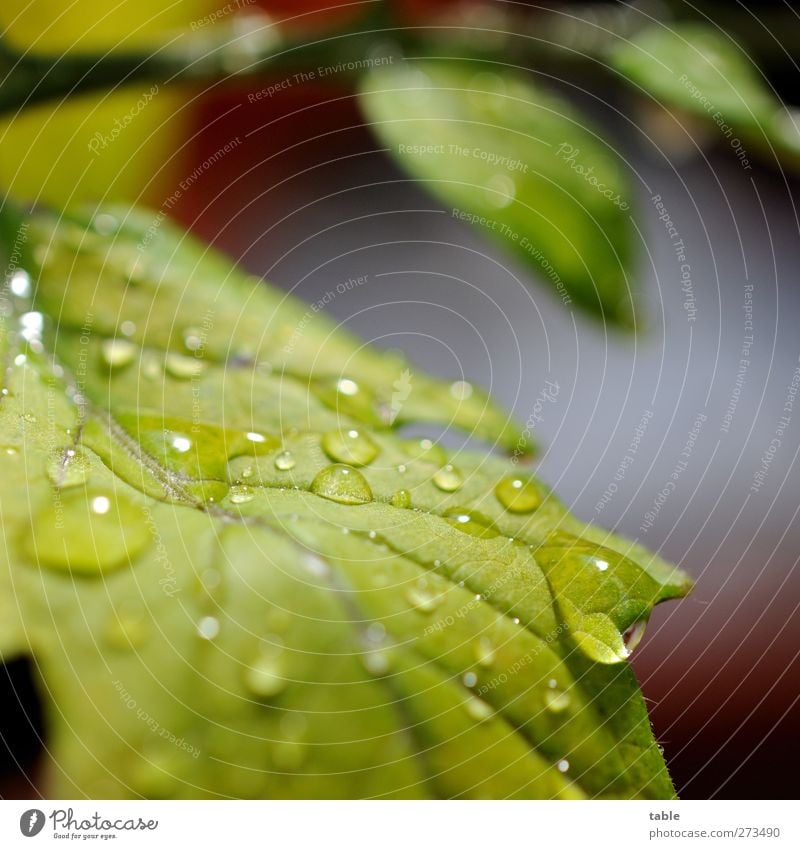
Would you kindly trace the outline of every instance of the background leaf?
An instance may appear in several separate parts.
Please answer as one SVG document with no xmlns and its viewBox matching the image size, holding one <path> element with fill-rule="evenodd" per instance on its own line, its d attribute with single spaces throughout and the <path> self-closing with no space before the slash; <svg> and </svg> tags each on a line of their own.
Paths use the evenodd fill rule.
<svg viewBox="0 0 800 849">
<path fill-rule="evenodd" d="M 736 138 L 752 149 L 797 169 L 800 164 L 800 128 L 794 115 L 782 104 L 746 53 L 727 36 L 711 25 L 692 22 L 686 23 L 655 24 L 634 35 L 631 39 L 617 42 L 609 52 L 610 62 L 625 78 L 655 98 L 657 102 L 673 109 L 681 119 L 693 117 L 709 127 L 712 135 L 731 142 Z"/>
<path fill-rule="evenodd" d="M 518 431 L 478 393 L 459 401 L 440 383 L 412 372 L 412 388 L 396 416 L 386 416 L 380 400 L 405 362 L 362 346 L 286 296 L 243 275 L 220 257 L 149 213 L 110 208 L 63 219 L 39 213 L 26 222 L 24 268 L 11 280 L 0 341 L 8 364 L 0 404 L 0 509 L 4 538 L 0 584 L 0 648 L 4 658 L 33 654 L 47 708 L 49 795 L 104 797 L 671 797 L 673 790 L 626 656 L 623 633 L 640 630 L 655 603 L 687 591 L 687 577 L 631 543 L 578 522 L 547 489 L 506 460 L 404 439 L 395 429 L 412 415 L 450 423 L 511 447 Z"/>
<path fill-rule="evenodd" d="M 506 70 L 487 72 L 470 63 L 429 60 L 377 66 L 364 77 L 361 100 L 366 118 L 399 165 L 452 207 L 453 214 L 471 223 L 517 256 L 540 277 L 546 277 L 567 303 L 572 301 L 614 323 L 630 324 L 634 316 L 628 277 L 633 251 L 633 230 L 629 214 L 633 195 L 618 157 L 569 103 L 537 86 L 528 78 Z"/>
</svg>

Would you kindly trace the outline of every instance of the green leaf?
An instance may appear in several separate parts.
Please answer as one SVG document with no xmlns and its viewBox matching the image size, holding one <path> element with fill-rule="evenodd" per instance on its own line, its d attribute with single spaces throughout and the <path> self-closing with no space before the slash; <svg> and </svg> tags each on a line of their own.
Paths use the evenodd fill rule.
<svg viewBox="0 0 800 849">
<path fill-rule="evenodd" d="M 363 348 L 321 316 L 240 271 L 204 246 L 147 212 L 111 208 L 60 218 L 39 212 L 25 222 L 24 272 L 17 270 L 4 305 L 0 345 L 7 365 L 0 404 L 0 512 L 4 536 L 0 581 L 0 651 L 5 659 L 25 653 L 34 657 L 46 706 L 48 763 L 45 792 L 54 797 L 671 797 L 674 793 L 631 670 L 621 634 L 645 622 L 654 604 L 688 590 L 686 576 L 625 540 L 582 524 L 540 483 L 506 459 L 407 440 L 396 429 L 403 420 L 445 421 L 511 447 L 518 431 L 477 392 L 464 401 L 394 356 Z M 410 390 L 389 417 L 381 407 L 399 370 L 411 370 Z"/>
<path fill-rule="evenodd" d="M 474 224 L 522 260 L 530 269 L 553 285 L 565 303 L 574 303 L 615 323 L 630 324 L 633 320 L 633 307 L 628 278 L 635 235 L 629 212 L 633 197 L 621 162 L 610 145 L 602 141 L 589 122 L 559 96 L 541 90 L 528 78 L 510 71 L 485 73 L 469 63 L 430 61 L 377 66 L 364 77 L 360 104 L 373 128 L 399 165 L 447 203 L 451 215 Z"/>
<path fill-rule="evenodd" d="M 768 86 L 758 68 L 742 49 L 715 27 L 696 22 L 665 25 L 655 24 L 642 30 L 629 40 L 619 41 L 609 51 L 609 61 L 625 78 L 664 105 L 672 108 L 682 118 L 690 116 L 706 125 L 723 140 L 731 144 L 749 167 L 746 149 L 736 146 L 735 141 L 793 167 L 800 165 L 800 135 L 796 121 Z"/>
</svg>

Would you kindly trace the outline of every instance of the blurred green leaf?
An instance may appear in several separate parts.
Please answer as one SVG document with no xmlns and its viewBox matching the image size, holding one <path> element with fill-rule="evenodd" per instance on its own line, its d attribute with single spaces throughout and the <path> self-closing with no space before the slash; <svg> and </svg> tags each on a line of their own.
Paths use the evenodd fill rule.
<svg viewBox="0 0 800 849">
<path fill-rule="evenodd" d="M 0 653 L 34 656 L 46 705 L 49 762 L 45 792 L 58 798 L 88 797 L 672 797 L 672 787 L 626 656 L 625 633 L 639 634 L 655 603 L 687 592 L 688 578 L 632 543 L 577 521 L 544 486 L 504 459 L 465 452 L 450 457 L 440 446 L 402 438 L 394 429 L 410 419 L 442 420 L 509 445 L 518 432 L 478 392 L 462 400 L 395 357 L 366 349 L 318 314 L 242 272 L 150 212 L 110 208 L 61 219 L 37 213 L 20 230 L 25 255 L 4 302 L 0 347 L 8 364 L 0 407 L 0 507 L 4 539 L 0 583 Z"/>
<path fill-rule="evenodd" d="M 483 72 L 466 63 L 432 61 L 404 63 L 375 67 L 364 79 L 360 101 L 368 120 L 399 165 L 447 203 L 452 215 L 472 223 L 523 261 L 529 268 L 555 286 L 563 301 L 577 304 L 616 323 L 632 324 L 633 312 L 628 276 L 632 257 L 634 232 L 629 213 L 633 195 L 619 158 L 572 106 L 553 94 L 542 91 L 530 79 L 509 71 Z"/>
<path fill-rule="evenodd" d="M 748 55 L 722 32 L 709 24 L 693 23 L 655 24 L 643 30 L 629 40 L 617 42 L 609 52 L 610 62 L 626 79 L 642 89 L 659 103 L 676 111 L 679 117 L 688 116 L 701 119 L 718 137 L 734 146 L 737 139 L 754 151 L 793 167 L 800 165 L 800 124 L 795 113 L 782 104 Z M 748 156 L 745 149 L 740 158 Z"/>
</svg>

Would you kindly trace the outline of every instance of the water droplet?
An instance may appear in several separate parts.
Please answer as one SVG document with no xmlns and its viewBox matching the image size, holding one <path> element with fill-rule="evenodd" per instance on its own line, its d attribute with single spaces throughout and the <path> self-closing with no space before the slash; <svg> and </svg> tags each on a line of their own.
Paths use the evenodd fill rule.
<svg viewBox="0 0 800 849">
<path fill-rule="evenodd" d="M 111 645 L 117 649 L 126 650 L 140 646 L 146 641 L 150 634 L 150 625 L 144 608 L 136 602 L 123 602 L 117 612 L 110 615 L 106 628 L 106 638 Z"/>
<path fill-rule="evenodd" d="M 363 504 L 372 501 L 373 495 L 368 483 L 361 473 L 355 469 L 341 464 L 335 464 L 320 471 L 311 483 L 310 491 L 321 497 L 343 504 Z"/>
<path fill-rule="evenodd" d="M 24 544 L 27 554 L 33 562 L 42 566 L 88 576 L 98 576 L 129 564 L 151 543 L 151 537 L 143 510 L 122 493 L 76 490 L 65 493 L 39 511 L 33 518 L 31 534 L 27 536 Z"/>
<path fill-rule="evenodd" d="M 390 668 L 390 659 L 388 655 L 385 651 L 374 651 L 366 652 L 361 656 L 364 667 L 370 675 L 381 676 L 386 675 Z"/>
<path fill-rule="evenodd" d="M 450 395 L 457 400 L 462 401 L 467 400 L 473 393 L 473 386 L 468 382 L 461 380 L 452 383 L 450 387 Z"/>
<path fill-rule="evenodd" d="M 328 407 L 342 414 L 379 426 L 383 424 L 375 397 L 371 391 L 350 378 L 326 378 L 312 382 L 311 388 L 320 400 Z"/>
<path fill-rule="evenodd" d="M 366 638 L 368 642 L 375 643 L 381 642 L 386 637 L 386 627 L 381 623 L 374 622 L 368 627 L 366 633 Z"/>
<path fill-rule="evenodd" d="M 197 633 L 202 639 L 210 641 L 216 638 L 220 631 L 220 624 L 218 619 L 213 616 L 206 616 L 201 618 L 197 624 Z"/>
<path fill-rule="evenodd" d="M 285 450 L 276 455 L 274 462 L 275 468 L 281 471 L 288 471 L 294 468 L 296 464 L 296 461 L 291 451 Z"/>
<path fill-rule="evenodd" d="M 486 702 L 476 696 L 471 696 L 465 703 L 465 707 L 470 717 L 479 722 L 485 721 L 492 717 L 494 713 L 494 709 Z"/>
<path fill-rule="evenodd" d="M 514 199 L 516 192 L 516 184 L 507 174 L 495 174 L 487 181 L 485 195 L 487 201 L 493 206 L 497 208 L 504 208 L 509 206 Z"/>
<path fill-rule="evenodd" d="M 489 667 L 494 663 L 496 656 L 496 650 L 491 640 L 487 637 L 481 637 L 474 645 L 474 656 L 477 663 L 484 668 Z"/>
<path fill-rule="evenodd" d="M 113 215 L 106 213 L 99 213 L 93 217 L 92 223 L 94 230 L 98 233 L 105 236 L 113 234 L 117 232 L 120 226 L 119 220 Z"/>
<path fill-rule="evenodd" d="M 495 538 L 500 534 L 491 526 L 492 522 L 488 517 L 478 512 L 457 507 L 446 510 L 443 515 L 453 527 L 469 535 L 484 538 Z"/>
<path fill-rule="evenodd" d="M 185 380 L 198 377 L 204 371 L 205 367 L 204 361 L 196 357 L 190 357 L 175 353 L 171 353 L 166 356 L 164 366 L 168 374 L 175 378 Z"/>
<path fill-rule="evenodd" d="M 126 339 L 115 338 L 103 340 L 101 347 L 101 355 L 104 362 L 109 369 L 119 369 L 131 363 L 134 359 L 138 350 L 136 345 L 132 342 Z"/>
<path fill-rule="evenodd" d="M 557 764 L 557 768 L 559 772 L 564 773 L 568 771 L 570 765 L 568 760 L 562 758 Z"/>
<path fill-rule="evenodd" d="M 571 702 L 570 696 L 565 692 L 557 688 L 548 687 L 545 691 L 544 696 L 545 707 L 550 713 L 557 714 L 561 713 L 567 709 Z"/>
<path fill-rule="evenodd" d="M 184 346 L 188 351 L 193 352 L 200 350 L 203 346 L 203 331 L 195 327 L 187 327 L 183 332 L 182 337 Z"/>
<path fill-rule="evenodd" d="M 52 484 L 59 489 L 66 489 L 84 484 L 89 478 L 91 467 L 88 457 L 77 449 L 70 448 L 56 455 L 47 466 L 47 474 Z"/>
<path fill-rule="evenodd" d="M 11 276 L 9 283 L 9 287 L 13 295 L 22 298 L 29 298 L 31 294 L 31 279 L 28 273 L 22 269 L 17 269 Z"/>
<path fill-rule="evenodd" d="M 447 464 L 438 470 L 433 476 L 432 480 L 436 487 L 445 492 L 453 492 L 459 489 L 463 483 L 463 479 L 461 473 L 451 464 Z"/>
<path fill-rule="evenodd" d="M 505 509 L 513 513 L 526 513 L 531 512 L 540 506 L 542 502 L 542 496 L 538 486 L 532 479 L 516 476 L 509 476 L 502 479 L 495 488 L 495 494 L 498 500 Z"/>
<path fill-rule="evenodd" d="M 123 336 L 132 337 L 136 330 L 136 326 L 134 322 L 129 320 L 126 320 L 120 323 L 119 331 Z"/>
<path fill-rule="evenodd" d="M 232 486 L 230 490 L 230 501 L 235 504 L 242 504 L 252 501 L 255 497 L 255 491 L 250 486 L 243 485 Z"/>
<path fill-rule="evenodd" d="M 325 452 L 332 460 L 354 466 L 366 466 L 376 458 L 379 452 L 377 445 L 365 434 L 355 429 L 350 429 L 345 431 L 339 430 L 331 431 L 323 435 L 321 442 L 322 447 Z"/>
<path fill-rule="evenodd" d="M 471 689 L 476 686 L 477 682 L 477 676 L 474 672 L 470 671 L 463 675 L 462 680 L 464 686 Z"/>
<path fill-rule="evenodd" d="M 439 596 L 420 586 L 416 586 L 408 589 L 406 597 L 410 604 L 417 610 L 424 613 L 428 613 L 433 611 L 438 607 L 441 600 Z"/>
<path fill-rule="evenodd" d="M 277 696 L 286 689 L 288 682 L 284 676 L 281 661 L 273 654 L 258 657 L 244 672 L 244 681 L 247 688 L 255 696 L 261 699 L 267 699 Z"/>
<path fill-rule="evenodd" d="M 411 506 L 411 493 L 405 489 L 400 489 L 393 494 L 390 502 L 392 506 L 397 508 L 406 509 Z"/>
</svg>

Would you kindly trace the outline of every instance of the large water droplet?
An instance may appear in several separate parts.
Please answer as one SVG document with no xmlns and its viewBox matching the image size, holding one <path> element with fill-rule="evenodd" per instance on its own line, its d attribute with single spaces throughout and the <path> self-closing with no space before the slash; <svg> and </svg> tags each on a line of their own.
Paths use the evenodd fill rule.
<svg viewBox="0 0 800 849">
<path fill-rule="evenodd" d="M 285 450 L 276 455 L 274 462 L 275 468 L 281 471 L 288 471 L 294 468 L 296 464 L 295 458 L 291 451 Z"/>
<path fill-rule="evenodd" d="M 85 454 L 78 449 L 68 448 L 63 452 L 59 453 L 48 463 L 47 474 L 52 484 L 59 489 L 66 489 L 84 484 L 88 480 L 91 469 L 90 463 Z"/>
<path fill-rule="evenodd" d="M 151 537 L 143 510 L 122 493 L 94 490 L 90 492 L 77 490 L 65 493 L 35 514 L 32 524 L 32 532 L 25 540 L 26 553 L 35 562 L 42 566 L 88 576 L 98 576 L 129 564 L 151 543 Z"/>
<path fill-rule="evenodd" d="M 377 445 L 364 433 L 355 429 L 330 431 L 324 434 L 321 441 L 322 448 L 332 460 L 354 466 L 366 466 L 376 458 L 379 452 Z"/>
<path fill-rule="evenodd" d="M 273 655 L 260 656 L 244 671 L 244 681 L 247 688 L 252 694 L 260 699 L 267 699 L 277 696 L 286 689 L 288 682 L 284 676 L 282 665 L 279 658 Z"/>
<path fill-rule="evenodd" d="M 412 504 L 411 493 L 406 489 L 400 489 L 392 495 L 390 502 L 393 507 L 404 509 L 408 509 Z"/>
<path fill-rule="evenodd" d="M 352 505 L 368 503 L 372 501 L 373 495 L 368 483 L 361 473 L 352 467 L 337 464 L 325 468 L 318 473 L 311 484 L 310 491 L 319 496 L 339 503 Z"/>
<path fill-rule="evenodd" d="M 447 464 L 434 473 L 432 480 L 436 487 L 445 492 L 453 492 L 459 489 L 463 483 L 463 478 L 459 470 L 455 468 L 452 464 Z"/>
<path fill-rule="evenodd" d="M 484 538 L 494 538 L 500 534 L 491 526 L 491 519 L 479 512 L 457 507 L 446 510 L 443 515 L 453 527 L 469 535 Z"/>
<path fill-rule="evenodd" d="M 526 513 L 531 512 L 540 506 L 542 502 L 542 497 L 539 487 L 535 482 L 528 478 L 516 476 L 509 476 L 502 479 L 495 488 L 495 495 L 503 507 L 511 513 Z"/>
<path fill-rule="evenodd" d="M 104 339 L 101 346 L 101 354 L 103 361 L 108 368 L 113 369 L 119 369 L 130 364 L 136 356 L 138 349 L 134 343 L 126 339 L 118 338 Z"/>
</svg>

